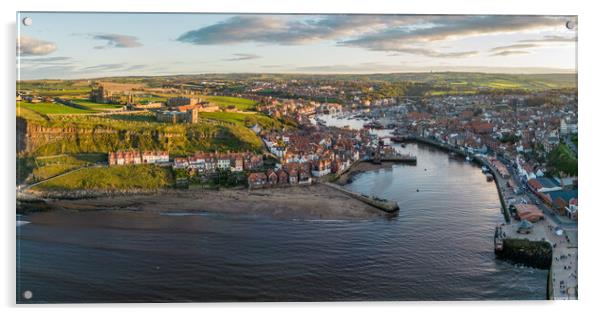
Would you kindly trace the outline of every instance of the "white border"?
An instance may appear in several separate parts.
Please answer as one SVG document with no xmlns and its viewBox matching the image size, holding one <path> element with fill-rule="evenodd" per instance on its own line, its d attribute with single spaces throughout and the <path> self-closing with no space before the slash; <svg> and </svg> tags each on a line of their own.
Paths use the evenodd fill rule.
<svg viewBox="0 0 602 316">
<path fill-rule="evenodd" d="M 5 169 L 1 180 L 4 206 L 1 210 L 4 218 L 2 233 L 4 243 L 2 263 L 2 284 L 0 296 L 3 308 L 10 313 L 22 313 L 26 315 L 41 311 L 46 315 L 100 315 L 117 312 L 134 312 L 131 308 L 141 308 L 144 315 L 161 315 L 167 312 L 166 308 L 177 308 L 177 313 L 193 314 L 204 313 L 243 313 L 253 315 L 302 315 L 318 313 L 344 313 L 348 315 L 389 314 L 404 312 L 410 315 L 418 313 L 464 315 L 541 315 L 545 313 L 574 315 L 594 309 L 597 295 L 602 284 L 598 273 L 602 264 L 600 260 L 599 226 L 602 222 L 599 195 L 602 188 L 599 168 L 600 150 L 594 146 L 600 143 L 600 123 L 602 103 L 599 96 L 600 86 L 600 38 L 597 32 L 602 29 L 601 19 L 593 1 L 569 0 L 561 1 L 554 0 L 540 1 L 510 0 L 499 1 L 485 0 L 442 0 L 398 1 L 388 0 L 338 1 L 316 0 L 295 1 L 273 0 L 239 1 L 231 0 L 207 1 L 181 0 L 143 1 L 105 0 L 92 2 L 60 0 L 2 1 L 2 62 L 5 73 L 1 80 L 3 132 L 1 137 L 3 146 L 2 165 Z M 63 305 L 23 307 L 14 305 L 15 255 L 14 192 L 15 112 L 13 95 L 15 88 L 15 16 L 17 11 L 100 11 L 159 12 L 225 12 L 324 13 L 406 13 L 429 14 L 532 14 L 579 15 L 579 94 L 580 166 L 582 170 L 580 180 L 580 204 L 582 212 L 579 231 L 580 235 L 580 279 L 579 302 L 398 302 L 325 303 L 195 304 L 121 304 Z M 79 308 L 98 307 L 84 311 Z"/>
</svg>

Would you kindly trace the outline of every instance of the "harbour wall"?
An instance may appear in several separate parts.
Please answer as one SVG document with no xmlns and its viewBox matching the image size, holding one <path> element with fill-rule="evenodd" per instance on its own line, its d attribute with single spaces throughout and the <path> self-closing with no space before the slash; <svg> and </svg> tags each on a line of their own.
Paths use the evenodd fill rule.
<svg viewBox="0 0 602 316">
<path fill-rule="evenodd" d="M 499 257 L 499 258 L 527 266 L 542 269 L 550 269 L 552 262 L 553 249 L 549 242 L 545 241 L 531 241 L 527 239 L 509 238 L 503 239 L 503 249 L 495 254 Z"/>
</svg>

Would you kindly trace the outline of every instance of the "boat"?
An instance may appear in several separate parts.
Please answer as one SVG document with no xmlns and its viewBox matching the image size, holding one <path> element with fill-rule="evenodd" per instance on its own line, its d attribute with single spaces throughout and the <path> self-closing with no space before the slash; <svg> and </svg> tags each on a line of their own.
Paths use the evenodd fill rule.
<svg viewBox="0 0 602 316">
<path fill-rule="evenodd" d="M 485 176 L 486 174 L 486 178 L 488 182 L 490 182 L 494 180 L 494 178 L 492 174 L 490 173 L 486 173 Z"/>
<path fill-rule="evenodd" d="M 483 173 L 487 173 L 489 170 L 487 166 L 482 166 L 481 168 Z"/>
<path fill-rule="evenodd" d="M 391 142 L 397 143 L 401 143 L 405 140 L 403 139 L 405 138 L 397 136 L 393 136 L 391 137 L 390 138 Z M 405 147 L 405 144 L 402 144 L 402 147 Z"/>
<path fill-rule="evenodd" d="M 468 162 L 470 162 L 472 159 L 471 160 L 470 156 L 466 156 L 465 160 Z"/>
<path fill-rule="evenodd" d="M 401 145 L 402 148 L 405 148 L 406 146 L 405 142 L 404 144 L 403 142 Z"/>
<path fill-rule="evenodd" d="M 383 125 L 376 121 L 372 121 L 374 122 L 367 123 L 362 126 L 366 129 L 383 129 Z"/>
</svg>

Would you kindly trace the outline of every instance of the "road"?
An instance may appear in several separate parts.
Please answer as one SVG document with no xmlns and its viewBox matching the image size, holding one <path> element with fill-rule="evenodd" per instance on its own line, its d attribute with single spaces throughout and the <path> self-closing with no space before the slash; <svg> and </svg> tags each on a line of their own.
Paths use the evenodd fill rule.
<svg viewBox="0 0 602 316">
<path fill-rule="evenodd" d="M 535 241 L 545 239 L 553 246 L 552 263 L 550 268 L 552 281 L 552 295 L 551 299 L 558 300 L 573 300 L 578 298 L 578 255 L 577 222 L 558 215 L 555 211 L 545 204 L 534 194 L 526 188 L 526 184 L 521 182 L 516 170 L 506 160 L 505 164 L 510 173 L 513 180 L 524 188 L 520 194 L 515 194 L 506 187 L 507 180 L 499 177 L 500 184 L 502 191 L 505 200 L 513 198 L 518 201 L 523 200 L 536 205 L 542 210 L 545 215 L 544 219 L 534 223 L 533 231 L 527 235 L 518 233 L 517 229 L 520 222 L 516 220 L 512 219 L 510 224 L 502 226 L 503 231 L 506 238 L 525 238 Z M 561 228 L 564 232 L 560 235 L 556 234 L 557 228 Z"/>
<path fill-rule="evenodd" d="M 519 176 L 516 171 L 513 167 L 506 164 L 506 166 L 510 172 L 513 179 L 517 185 L 521 185 L 523 193 L 521 194 L 516 194 L 515 196 L 517 200 L 526 199 L 529 203 L 537 205 L 544 213 L 546 217 L 550 218 L 555 225 L 564 229 L 577 229 L 577 222 L 565 217 L 560 216 L 552 209 L 547 205 L 540 200 L 537 196 L 526 187 L 526 183 L 522 182 Z"/>
</svg>

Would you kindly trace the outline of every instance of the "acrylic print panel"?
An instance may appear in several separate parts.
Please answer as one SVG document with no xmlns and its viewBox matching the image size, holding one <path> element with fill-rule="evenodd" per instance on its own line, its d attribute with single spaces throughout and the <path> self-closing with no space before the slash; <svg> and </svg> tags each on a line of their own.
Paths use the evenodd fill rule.
<svg viewBox="0 0 602 316">
<path fill-rule="evenodd" d="M 17 303 L 281 301 L 482 300 L 576 299 L 578 295 L 577 246 L 578 206 L 576 16 L 378 15 L 161 14 L 22 12 L 18 14 L 17 67 Z"/>
</svg>

